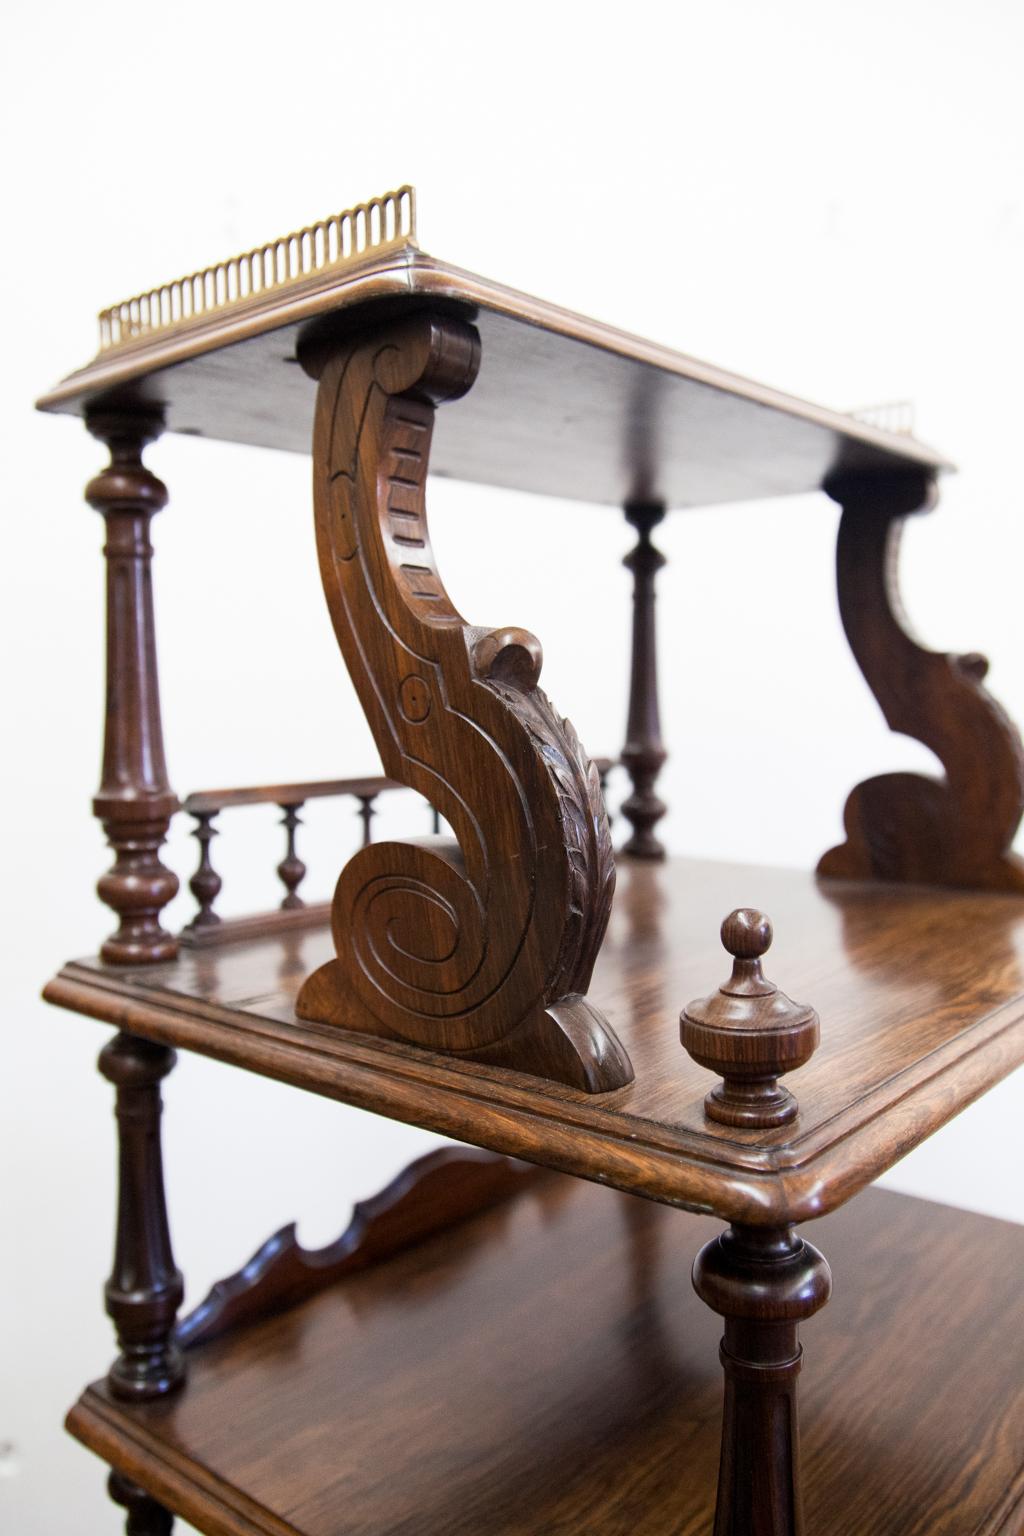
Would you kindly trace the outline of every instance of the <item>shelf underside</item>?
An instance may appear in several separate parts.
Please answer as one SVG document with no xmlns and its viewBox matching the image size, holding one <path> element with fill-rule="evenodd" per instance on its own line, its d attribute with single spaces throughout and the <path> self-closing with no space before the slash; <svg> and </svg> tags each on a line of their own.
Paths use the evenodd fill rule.
<svg viewBox="0 0 1024 1536">
<path fill-rule="evenodd" d="M 159 333 L 98 359 L 42 398 L 41 409 L 82 414 L 90 408 L 159 408 L 172 431 L 305 453 L 310 451 L 315 386 L 296 363 L 296 346 L 310 326 L 360 327 L 425 306 L 455 309 L 475 322 L 483 341 L 480 379 L 465 399 L 440 412 L 430 463 L 435 474 L 620 507 L 630 499 L 661 500 L 672 506 L 692 506 L 814 491 L 835 471 L 891 472 L 907 466 L 945 468 L 943 459 L 914 439 L 820 408 L 479 278 L 419 253 L 404 254 L 311 282 L 301 293 L 278 297 L 177 334 Z"/>
<path fill-rule="evenodd" d="M 716 1223 L 558 1176 L 542 1179 L 508 1204 L 340 1284 L 296 1308 L 189 1351 L 190 1381 L 176 1398 L 147 1406 L 120 1406 L 101 1385 L 88 1389 L 68 1420 L 72 1433 L 167 1505 L 213 1536 L 557 1536 L 707 1536 L 714 1504 L 722 1391 L 717 1349 L 720 1322 L 693 1295 L 688 1274 L 697 1247 L 717 1231 Z M 872 1190 L 813 1228 L 836 1278 L 833 1300 L 805 1329 L 801 1409 L 807 1530 L 849 1536 L 1020 1536 L 1024 1521 L 1024 1228 Z"/>
<path fill-rule="evenodd" d="M 609 1094 L 591 1095 L 532 1077 L 295 1019 L 294 1002 L 301 980 L 332 952 L 329 933 L 322 928 L 183 954 L 173 963 L 127 969 L 90 961 L 72 963 L 45 989 L 48 999 L 106 1022 L 469 1142 L 695 1209 L 744 1220 L 805 1219 L 837 1206 L 1024 1060 L 1024 902 L 1014 897 L 817 880 L 800 872 L 676 860 L 654 867 L 623 861 L 610 924 L 590 993 L 620 1035 L 635 1068 L 635 1082 Z M 702 1101 L 714 1078 L 691 1061 L 679 1044 L 678 1012 L 687 1001 L 712 990 L 729 972 L 717 932 L 722 916 L 740 904 L 758 906 L 772 917 L 776 936 L 765 969 L 789 995 L 818 1008 L 822 1042 L 810 1065 L 786 1079 L 801 1104 L 798 1120 L 775 1131 L 739 1131 L 708 1121 Z"/>
</svg>

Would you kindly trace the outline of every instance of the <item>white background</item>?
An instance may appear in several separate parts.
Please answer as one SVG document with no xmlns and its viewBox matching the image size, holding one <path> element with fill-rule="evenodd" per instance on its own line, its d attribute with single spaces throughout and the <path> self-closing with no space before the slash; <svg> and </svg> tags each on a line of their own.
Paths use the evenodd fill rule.
<svg viewBox="0 0 1024 1536">
<path fill-rule="evenodd" d="M 912 397 L 920 435 L 960 463 L 937 515 L 913 524 L 904 549 L 904 594 L 919 632 L 938 647 L 989 652 L 992 690 L 1024 718 L 1024 660 L 1018 618 L 1021 524 L 1022 14 L 1014 0 L 737 4 L 481 4 L 61 5 L 37 3 L 8 10 L 0 103 L 5 116 L 4 463 L 4 1046 L 3 1272 L 0 1527 L 23 1536 L 120 1530 L 98 1462 L 60 1433 L 61 1412 L 112 1354 L 99 1294 L 109 1261 L 114 1192 L 111 1094 L 92 1066 L 105 1031 L 37 1001 L 39 987 L 65 957 L 94 949 L 110 925 L 91 888 L 109 859 L 88 809 L 98 776 L 102 698 L 102 524 L 79 493 L 104 456 L 76 422 L 34 415 L 32 397 L 93 354 L 95 309 L 409 179 L 419 187 L 422 245 L 458 264 L 839 408 Z M 820 497 L 674 516 L 658 537 L 669 559 L 660 594 L 668 841 L 673 851 L 808 865 L 837 838 L 845 793 L 867 773 L 931 763 L 922 747 L 889 735 L 842 642 L 831 584 L 836 510 Z M 337 656 L 315 574 L 306 459 L 171 437 L 148 455 L 173 497 L 155 526 L 157 617 L 169 767 L 176 790 L 374 771 L 376 759 Z M 167 1090 L 166 1157 L 175 1247 L 193 1299 L 294 1215 L 307 1242 L 335 1236 L 353 1198 L 374 1191 L 430 1137 L 200 1060 L 183 1059 Z M 595 754 L 621 745 L 626 693 L 629 534 L 615 512 L 440 482 L 431 489 L 436 546 L 452 596 L 473 622 L 525 624 L 545 641 L 545 683 Z M 887 1183 L 1024 1221 L 1019 1134 L 1024 1084 L 1018 1075 L 909 1158 Z M 274 901 L 280 831 L 256 810 L 226 821 L 217 849 L 228 912 Z M 350 812 L 315 807 L 304 838 L 310 893 L 325 894 L 356 830 Z M 425 830 L 419 805 L 395 808 L 390 827 Z M 193 853 L 181 826 L 168 858 L 186 876 Z"/>
</svg>

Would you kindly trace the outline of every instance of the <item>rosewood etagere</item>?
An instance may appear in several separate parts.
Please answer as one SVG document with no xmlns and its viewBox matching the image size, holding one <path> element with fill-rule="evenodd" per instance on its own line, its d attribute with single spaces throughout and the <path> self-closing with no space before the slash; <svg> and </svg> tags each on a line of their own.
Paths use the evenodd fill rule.
<svg viewBox="0 0 1024 1536">
<path fill-rule="evenodd" d="M 436 262 L 417 248 L 409 188 L 103 312 L 99 357 L 41 400 L 42 409 L 80 414 L 111 455 L 86 496 L 106 520 L 108 705 L 102 782 L 95 803 L 115 856 L 98 889 L 119 923 L 97 958 L 70 962 L 46 988 L 48 1000 L 117 1027 L 99 1062 L 117 1092 L 121 1166 L 115 1261 L 106 1296 L 121 1353 L 72 1410 L 68 1427 L 112 1467 L 110 1488 L 137 1536 L 168 1531 L 175 1512 L 215 1536 L 479 1536 L 546 1532 L 871 1536 L 1024 1531 L 1024 1234 L 1010 1226 L 865 1187 L 1024 1059 L 1024 868 L 1010 850 L 1024 803 L 1024 761 L 1016 731 L 983 687 L 984 659 L 927 652 L 901 622 L 893 568 L 902 520 L 930 508 L 944 461 L 910 436 L 798 401 Z M 838 595 L 849 643 L 890 725 L 932 748 L 945 777 L 887 773 L 852 790 L 843 840 L 811 874 L 666 859 L 659 840 L 654 530 L 668 509 L 824 490 L 839 504 Z M 159 852 L 178 804 L 164 766 L 154 638 L 149 524 L 168 499 L 142 452 L 163 429 L 309 452 L 322 581 L 340 647 L 388 777 L 200 793 L 186 799 L 200 847 L 196 918 L 179 937 L 160 923 L 178 882 Z M 285 1228 L 185 1318 L 163 1201 L 159 1089 L 180 1047 L 469 1142 L 428 1156 L 357 1213 L 337 1243 L 311 1254 Z M 635 530 L 632 692 L 622 761 L 632 780 L 618 889 L 599 766 L 540 688 L 541 644 L 523 629 L 470 626 L 451 606 L 432 556 L 424 506 L 427 471 L 621 507 Z M 286 837 L 281 911 L 221 925 L 210 842 L 218 812 L 257 799 L 281 806 Z M 365 844 L 340 873 L 330 910 L 303 906 L 295 836 L 301 802 L 321 793 L 353 795 L 364 811 Z M 375 797 L 404 784 L 429 802 L 433 831 L 406 843 L 370 838 Z M 800 1324 L 822 1310 L 810 1329 L 802 1468 L 796 1410 Z"/>
</svg>

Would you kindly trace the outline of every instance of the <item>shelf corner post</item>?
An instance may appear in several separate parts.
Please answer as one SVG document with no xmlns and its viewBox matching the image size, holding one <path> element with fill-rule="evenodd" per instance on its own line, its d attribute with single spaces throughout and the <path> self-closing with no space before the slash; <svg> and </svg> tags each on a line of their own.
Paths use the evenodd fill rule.
<svg viewBox="0 0 1024 1536">
<path fill-rule="evenodd" d="M 164 1396 L 183 1384 L 185 1372 L 182 1355 L 175 1338 L 176 1315 L 184 1294 L 183 1277 L 174 1263 L 165 1198 L 160 1130 L 162 1108 L 160 1082 L 175 1066 L 175 1051 L 121 1031 L 102 1049 L 98 1063 L 103 1076 L 116 1087 L 116 1113 L 118 1128 L 118 1205 L 113 1269 L 105 1288 L 106 1308 L 115 1325 L 120 1352 L 107 1377 L 108 1387 L 119 1398 L 138 1401 Z"/>
<path fill-rule="evenodd" d="M 178 879 L 161 861 L 159 852 L 178 802 L 169 785 L 164 755 L 158 681 L 151 570 L 150 520 L 167 503 L 167 488 L 142 464 L 142 448 L 161 434 L 163 422 L 158 414 L 108 410 L 88 415 L 87 429 L 110 449 L 111 463 L 87 485 L 86 501 L 104 516 L 106 528 L 106 707 L 102 778 L 93 806 L 116 857 L 113 867 L 98 881 L 98 893 L 119 919 L 119 928 L 102 944 L 102 958 L 117 965 L 173 959 L 177 940 L 160 925 L 160 913 L 177 892 Z"/>
<path fill-rule="evenodd" d="M 702 1249 L 693 1266 L 693 1285 L 700 1299 L 726 1321 L 719 1351 L 725 1377 L 723 1422 L 714 1536 L 803 1536 L 803 1519 L 797 1407 L 797 1383 L 802 1355 L 797 1326 L 821 1308 L 831 1295 L 831 1275 L 825 1258 L 789 1225 L 759 1228 L 734 1224 Z"/>
<path fill-rule="evenodd" d="M 116 1470 L 112 1470 L 109 1475 L 107 1486 L 110 1499 L 126 1511 L 125 1536 L 170 1536 L 174 1522 L 172 1513 L 154 1499 L 140 1486 Z"/>
<path fill-rule="evenodd" d="M 622 562 L 633 574 L 631 666 L 626 741 L 620 756 L 632 780 L 632 790 L 621 809 L 633 829 L 621 852 L 632 857 L 656 860 L 665 858 L 665 849 L 653 830 L 667 809 L 653 788 L 667 756 L 661 737 L 657 670 L 656 599 L 655 580 L 658 571 L 666 564 L 665 556 L 651 543 L 651 531 L 664 519 L 665 507 L 659 502 L 627 502 L 624 515 L 639 537 L 635 545 Z"/>
</svg>

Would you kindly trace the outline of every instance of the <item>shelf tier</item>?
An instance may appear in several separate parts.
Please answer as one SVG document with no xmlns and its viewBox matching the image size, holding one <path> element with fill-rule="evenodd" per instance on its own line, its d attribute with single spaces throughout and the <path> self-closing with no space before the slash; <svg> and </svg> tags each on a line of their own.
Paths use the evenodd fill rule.
<svg viewBox="0 0 1024 1536">
<path fill-rule="evenodd" d="M 281 1313 L 189 1351 L 190 1379 L 177 1397 L 144 1406 L 118 1404 L 101 1384 L 88 1389 L 69 1417 L 69 1429 L 100 1456 L 210 1536 L 534 1536 L 539 1532 L 587 1532 L 589 1536 L 706 1536 L 712 1525 L 722 1394 L 717 1348 L 720 1323 L 691 1293 L 689 1265 L 717 1224 L 572 1180 L 549 1175 L 512 1201 Z M 1024 1228 L 872 1190 L 813 1229 L 835 1275 L 834 1299 L 804 1331 L 801 1417 L 807 1530 L 861 1536 L 1019 1536 L 1024 1524 Z"/>
<path fill-rule="evenodd" d="M 72 962 L 46 987 L 47 1000 L 160 1042 L 184 1048 L 452 1137 L 687 1208 L 756 1223 L 807 1219 L 839 1206 L 1024 1060 L 1024 903 L 1018 897 L 822 880 L 795 871 L 673 860 L 657 867 L 622 861 L 612 916 L 590 994 L 618 1032 L 635 1068 L 635 1082 L 609 1094 L 591 1095 L 532 1077 L 296 1019 L 293 1003 L 303 978 L 333 952 L 326 927 L 182 954 L 172 963 L 122 968 L 95 960 Z M 801 1105 L 796 1122 L 773 1131 L 737 1130 L 707 1120 L 702 1101 L 714 1078 L 690 1060 L 679 1043 L 678 1012 L 689 1000 L 713 990 L 729 971 L 717 932 L 723 915 L 740 905 L 757 906 L 770 915 L 777 935 L 765 968 L 791 997 L 814 1006 L 821 1016 L 821 1045 L 809 1065 L 786 1079 Z"/>
<path fill-rule="evenodd" d="M 630 500 L 663 501 L 670 506 L 694 506 L 814 491 L 835 471 L 891 472 L 907 466 L 939 471 L 946 461 L 913 438 L 809 403 L 483 279 L 413 250 L 407 249 L 263 298 L 177 332 L 159 332 L 101 356 L 41 398 L 40 409 L 81 415 L 94 408 L 160 409 L 171 431 L 305 453 L 310 452 L 315 385 L 296 364 L 296 346 L 311 327 L 358 328 L 430 305 L 471 318 L 481 336 L 483 362 L 477 383 L 465 400 L 440 413 L 431 456 L 432 472 L 463 480 L 618 506 Z"/>
</svg>

